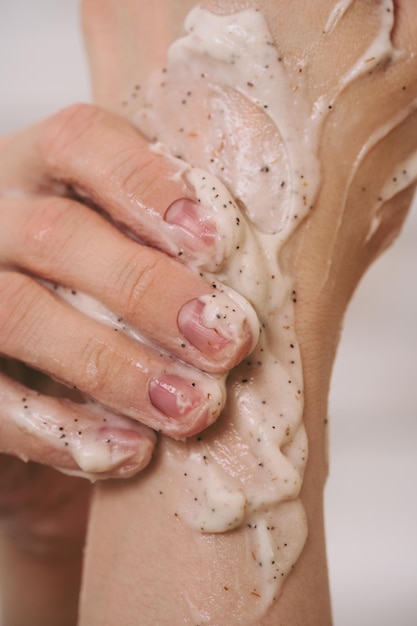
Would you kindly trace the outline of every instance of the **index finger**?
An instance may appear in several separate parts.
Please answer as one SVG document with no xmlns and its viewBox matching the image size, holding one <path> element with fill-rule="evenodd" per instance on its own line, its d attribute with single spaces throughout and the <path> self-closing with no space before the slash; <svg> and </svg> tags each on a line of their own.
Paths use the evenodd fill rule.
<svg viewBox="0 0 417 626">
<path fill-rule="evenodd" d="M 22 134 L 7 148 L 7 163 L 1 164 L 0 187 L 22 189 L 30 193 L 56 193 L 62 195 L 74 193 L 104 210 L 114 221 L 147 243 L 164 251 L 173 256 L 183 256 L 185 261 L 196 256 L 207 261 L 218 256 L 222 237 L 209 208 L 202 205 L 193 186 L 187 179 L 188 165 L 180 160 L 152 149 L 149 144 L 134 127 L 124 120 L 93 105 L 77 104 L 67 108 Z"/>
</svg>

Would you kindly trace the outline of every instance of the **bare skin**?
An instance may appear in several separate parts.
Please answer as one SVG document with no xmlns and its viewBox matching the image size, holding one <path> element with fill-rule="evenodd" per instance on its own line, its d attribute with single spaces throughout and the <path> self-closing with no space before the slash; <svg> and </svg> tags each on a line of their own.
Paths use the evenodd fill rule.
<svg viewBox="0 0 417 626">
<path fill-rule="evenodd" d="M 296 324 L 302 352 L 305 389 L 304 421 L 309 439 L 309 460 L 301 494 L 308 518 L 309 532 L 306 546 L 280 597 L 256 625 L 324 625 L 332 623 L 327 579 L 322 499 L 327 472 L 326 442 L 327 402 L 330 376 L 345 309 L 362 274 L 400 231 L 414 191 L 413 183 L 382 205 L 379 224 L 369 237 L 375 203 L 387 175 L 417 149 L 417 115 L 411 106 L 409 114 L 386 135 L 361 162 L 351 185 L 347 184 L 356 158 L 374 131 L 417 98 L 415 47 L 417 16 L 412 2 L 396 2 L 393 45 L 404 53 L 402 60 L 379 67 L 372 75 L 365 76 L 339 97 L 332 123 L 325 126 L 320 151 L 324 179 L 314 209 L 285 247 L 285 262 L 295 280 L 297 292 Z M 211 539 L 220 551 L 217 563 L 210 562 L 217 550 L 204 553 L 203 539 L 180 523 L 173 523 L 170 511 L 156 494 L 163 484 L 173 477 L 162 446 L 158 460 L 140 480 L 123 485 L 106 485 L 96 491 L 91 518 L 81 610 L 81 624 L 139 623 L 144 624 L 192 623 L 182 591 L 192 586 L 197 577 L 211 594 L 213 581 L 204 575 L 212 567 L 220 574 L 240 564 L 239 532 Z M 124 2 L 85 0 L 84 13 L 96 98 L 106 107 L 129 117 L 131 111 L 123 106 L 123 98 L 138 81 L 142 83 L 154 66 L 163 62 L 166 47 L 178 34 L 181 22 L 194 2 L 175 3 L 175 21 L 170 11 L 174 4 L 161 1 L 146 7 L 134 0 Z M 339 28 L 337 37 L 324 46 L 321 35 L 333 3 L 325 0 L 318 3 L 294 2 L 218 2 L 202 3 L 213 11 L 229 12 L 248 7 L 260 7 L 280 50 L 295 68 L 302 58 L 308 65 L 308 84 L 312 102 L 336 83 L 356 52 L 354 42 L 365 41 L 375 26 L 375 3 L 355 3 Z M 207 557 L 200 562 L 193 560 L 197 546 Z M 231 609 L 226 599 L 223 615 L 228 615 Z M 110 513 L 116 509 L 118 513 L 109 525 Z M 233 615 L 234 623 L 239 624 L 239 615 Z"/>
</svg>

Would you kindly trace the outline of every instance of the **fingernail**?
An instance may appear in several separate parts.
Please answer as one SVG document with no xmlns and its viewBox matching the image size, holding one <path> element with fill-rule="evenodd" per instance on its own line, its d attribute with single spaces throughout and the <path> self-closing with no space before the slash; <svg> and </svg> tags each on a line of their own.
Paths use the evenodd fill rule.
<svg viewBox="0 0 417 626">
<path fill-rule="evenodd" d="M 205 319 L 206 305 L 203 301 L 196 299 L 186 303 L 181 309 L 178 316 L 178 326 L 183 336 L 198 349 L 207 355 L 214 356 L 231 344 L 232 340 L 221 334 L 221 317 L 216 315 L 215 326 L 211 327 L 206 324 L 211 324 L 211 320 Z"/>
<path fill-rule="evenodd" d="M 196 237 L 207 245 L 210 245 L 215 239 L 217 232 L 216 226 L 210 219 L 206 211 L 197 203 L 187 198 L 183 198 L 175 201 L 169 206 L 165 214 L 164 218 L 167 223 L 178 226 L 188 234 Z"/>
<path fill-rule="evenodd" d="M 165 416 L 176 420 L 175 424 L 161 424 L 161 431 L 174 437 L 189 436 L 201 431 L 215 421 L 224 405 L 225 395 L 224 382 L 197 372 L 194 380 L 173 374 L 164 373 L 149 382 L 149 397 L 152 405 Z"/>
<path fill-rule="evenodd" d="M 167 416 L 174 418 L 180 418 L 189 413 L 199 404 L 203 401 L 203 397 L 195 381 L 189 381 L 179 376 L 171 374 L 163 374 L 159 377 L 151 381 L 149 385 L 149 394 L 152 405 Z"/>
<path fill-rule="evenodd" d="M 238 363 L 250 350 L 254 344 L 254 336 L 258 334 L 252 327 L 251 318 L 253 311 L 248 304 L 251 316 L 225 294 L 219 291 L 218 293 L 204 296 L 186 303 L 180 310 L 177 321 L 180 332 L 191 344 L 206 355 L 210 357 L 224 360 L 229 368 Z"/>
</svg>

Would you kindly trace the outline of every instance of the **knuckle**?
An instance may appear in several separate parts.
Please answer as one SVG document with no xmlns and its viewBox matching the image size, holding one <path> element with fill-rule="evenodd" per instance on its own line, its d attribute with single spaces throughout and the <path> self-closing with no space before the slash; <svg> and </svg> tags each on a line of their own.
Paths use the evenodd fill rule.
<svg viewBox="0 0 417 626">
<path fill-rule="evenodd" d="M 156 276 L 164 271 L 163 264 L 163 257 L 155 251 L 144 247 L 140 252 L 136 251 L 127 256 L 125 255 L 116 263 L 113 266 L 106 285 L 106 289 L 113 293 L 117 293 L 117 298 L 120 305 L 120 310 L 125 312 L 128 315 L 136 316 L 144 299 L 146 299 L 156 281 Z"/>
<path fill-rule="evenodd" d="M 33 326 L 37 317 L 34 313 L 38 308 L 41 291 L 29 277 L 12 271 L 0 272 L 0 327 L 1 349 L 6 351 L 12 349 L 14 344 L 24 345 L 25 344 L 30 345 L 30 340 L 33 333 Z"/>
<path fill-rule="evenodd" d="M 62 264 L 67 246 L 67 242 L 74 236 L 75 230 L 82 227 L 82 212 L 78 211 L 75 216 L 76 203 L 70 199 L 51 197 L 35 199 L 30 211 L 26 212 L 20 227 L 20 235 L 21 245 L 19 249 L 24 258 L 19 260 L 23 265 L 32 267 L 38 271 L 47 273 L 56 263 Z"/>
<path fill-rule="evenodd" d="M 73 150 L 78 140 L 84 133 L 88 131 L 98 118 L 105 115 L 103 111 L 94 105 L 82 103 L 77 103 L 63 109 L 49 118 L 42 124 L 39 136 L 38 150 L 43 161 L 58 178 L 61 172 L 63 164 L 68 156 L 69 151 Z"/>
<path fill-rule="evenodd" d="M 76 356 L 76 361 L 75 366 L 82 375 L 82 385 L 85 391 L 94 395 L 105 390 L 112 390 L 118 369 L 119 360 L 114 358 L 114 354 L 107 342 L 96 337 L 92 338 L 88 338 L 84 347 L 80 354 Z M 81 368 L 79 359 L 81 357 Z"/>
<path fill-rule="evenodd" d="M 143 203 L 156 192 L 161 185 L 162 171 L 161 159 L 158 155 L 154 155 L 147 147 L 140 147 L 136 138 L 135 142 L 127 145 L 114 156 L 114 160 L 112 164 L 112 172 L 111 176 L 115 183 L 124 193 L 128 197 L 138 199 Z"/>
</svg>

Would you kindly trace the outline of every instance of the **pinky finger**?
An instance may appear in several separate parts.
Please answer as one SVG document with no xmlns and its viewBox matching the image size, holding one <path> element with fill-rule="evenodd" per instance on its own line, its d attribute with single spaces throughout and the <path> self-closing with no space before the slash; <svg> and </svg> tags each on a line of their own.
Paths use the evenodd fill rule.
<svg viewBox="0 0 417 626">
<path fill-rule="evenodd" d="M 130 477 L 146 467 L 150 461 L 157 437 L 153 431 L 130 419 L 116 415 L 97 405 L 75 403 L 68 400 L 45 396 L 28 388 L 0 373 L 0 452 L 16 456 L 26 461 L 34 461 L 51 466 L 65 473 L 84 477 L 93 481 L 97 479 Z"/>
</svg>

